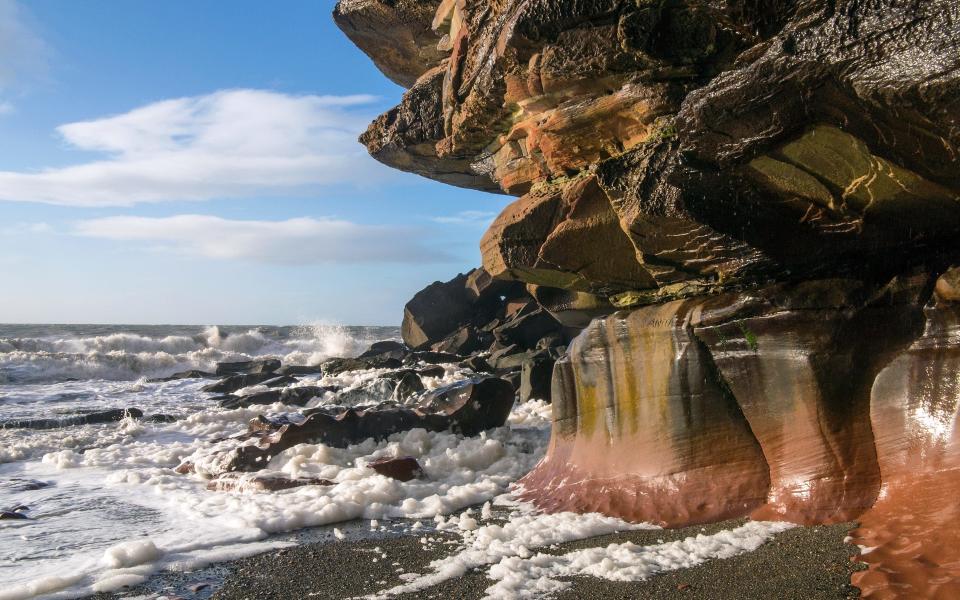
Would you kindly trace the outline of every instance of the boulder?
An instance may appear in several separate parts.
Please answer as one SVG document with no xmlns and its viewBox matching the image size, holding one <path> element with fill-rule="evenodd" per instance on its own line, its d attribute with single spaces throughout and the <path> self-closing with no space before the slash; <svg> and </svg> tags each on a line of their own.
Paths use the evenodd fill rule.
<svg viewBox="0 0 960 600">
<path fill-rule="evenodd" d="M 551 384 L 555 359 L 548 355 L 537 355 L 523 362 L 521 372 L 519 392 L 519 401 L 524 402 L 535 399 L 551 402 Z"/>
<path fill-rule="evenodd" d="M 421 477 L 423 474 L 423 470 L 418 461 L 412 457 L 401 457 L 397 458 L 388 458 L 380 459 L 367 463 L 367 467 L 382 475 L 405 482 Z"/>
<path fill-rule="evenodd" d="M 331 376 L 350 371 L 374 369 L 393 369 L 401 367 L 403 363 L 399 359 L 382 356 L 374 356 L 366 358 L 330 358 L 322 363 L 323 374 Z"/>
<path fill-rule="evenodd" d="M 427 348 L 433 340 L 441 340 L 463 323 L 467 322 L 472 315 L 473 301 L 465 289 L 466 276 L 462 274 L 447 282 L 435 282 L 419 292 L 405 305 L 401 331 L 404 343 L 415 351 Z"/>
<path fill-rule="evenodd" d="M 367 350 L 357 357 L 361 359 L 379 357 L 386 358 L 390 358 L 402 360 L 409 354 L 410 350 L 404 343 L 392 340 L 374 342 Z"/>
<path fill-rule="evenodd" d="M 493 333 L 497 340 L 503 344 L 516 344 L 523 348 L 534 348 L 540 339 L 558 330 L 559 324 L 548 312 L 542 309 L 538 309 L 514 319 L 496 328 Z"/>
<path fill-rule="evenodd" d="M 460 362 L 458 366 L 469 369 L 477 373 L 492 373 L 494 370 L 492 366 L 481 356 L 473 356 Z"/>
<path fill-rule="evenodd" d="M 401 402 L 404 402 L 421 392 L 425 389 L 423 384 L 418 374 L 413 371 L 407 371 L 398 379 L 394 394 L 394 399 Z"/>
<path fill-rule="evenodd" d="M 485 340 L 489 344 L 492 339 L 489 334 L 483 335 L 474 327 L 470 325 L 466 325 L 459 328 L 441 341 L 432 345 L 431 349 L 435 351 L 457 355 L 468 355 L 473 352 L 482 348 Z"/>
<path fill-rule="evenodd" d="M 218 363 L 215 375 L 220 376 L 244 373 L 249 374 L 261 374 L 272 373 L 281 367 L 281 361 L 273 358 L 264 358 L 248 361 Z"/>
</svg>

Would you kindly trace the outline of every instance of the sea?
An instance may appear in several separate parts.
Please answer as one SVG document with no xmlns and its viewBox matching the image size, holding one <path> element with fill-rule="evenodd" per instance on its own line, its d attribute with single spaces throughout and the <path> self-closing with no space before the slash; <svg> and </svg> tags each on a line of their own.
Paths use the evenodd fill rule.
<svg viewBox="0 0 960 600">
<path fill-rule="evenodd" d="M 183 572 L 292 543 L 280 533 L 363 520 L 404 522 L 410 527 L 501 496 L 543 456 L 549 437 L 549 405 L 534 402 L 515 409 L 507 425 L 474 438 L 415 430 L 342 449 L 304 443 L 275 456 L 264 471 L 287 477 L 315 477 L 334 481 L 334 486 L 308 486 L 277 492 L 208 490 L 203 471 L 183 475 L 173 470 L 183 462 L 199 464 L 236 444 L 251 418 L 294 412 L 300 409 L 279 404 L 227 410 L 199 389 L 210 379 L 154 380 L 185 370 L 213 371 L 219 362 L 276 356 L 285 364 L 315 365 L 332 356 L 355 356 L 377 340 L 399 339 L 399 328 L 316 324 L 307 326 L 77 325 L 0 325 L 0 508 L 28 518 L 0 519 L 0 600 L 35 598 L 72 598 L 139 585 L 162 571 Z M 307 406 L 342 403 L 347 396 L 377 402 L 379 368 L 334 376 L 308 375 L 293 385 L 333 385 L 343 391 L 318 397 Z M 374 459 L 412 455 L 424 466 L 425 478 L 403 483 L 378 474 L 364 465 Z M 141 409 L 145 418 L 93 425 L 72 425 L 71 417 L 105 409 Z M 446 365 L 444 375 L 422 378 L 428 390 L 472 376 L 456 365 Z M 38 430 L 16 426 L 16 422 L 57 419 L 56 426 Z M 260 391 L 255 385 L 239 394 Z M 348 391 L 370 390 L 366 396 Z"/>
</svg>

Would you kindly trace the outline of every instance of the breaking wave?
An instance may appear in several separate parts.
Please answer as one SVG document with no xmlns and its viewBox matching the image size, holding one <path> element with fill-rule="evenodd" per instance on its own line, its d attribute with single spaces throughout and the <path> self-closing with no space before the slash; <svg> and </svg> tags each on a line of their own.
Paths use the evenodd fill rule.
<svg viewBox="0 0 960 600">
<path fill-rule="evenodd" d="M 266 356 L 278 357 L 286 364 L 311 365 L 333 356 L 352 356 L 361 352 L 374 341 L 398 337 L 399 333 L 394 327 L 355 327 L 320 323 L 311 325 L 292 327 L 256 327 L 245 329 L 210 326 L 191 332 L 182 331 L 184 327 L 170 327 L 178 332 L 165 334 L 162 327 L 153 327 L 149 334 L 121 330 L 85 336 L 82 328 L 43 335 L 0 336 L 0 383 L 35 383 L 81 379 L 129 380 L 144 377 L 161 377 L 177 371 L 190 369 L 213 370 L 217 362 L 241 360 Z"/>
</svg>

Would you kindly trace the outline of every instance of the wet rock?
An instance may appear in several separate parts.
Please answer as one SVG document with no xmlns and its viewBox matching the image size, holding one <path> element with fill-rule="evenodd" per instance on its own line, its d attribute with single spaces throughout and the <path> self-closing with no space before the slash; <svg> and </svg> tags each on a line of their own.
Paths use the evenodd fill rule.
<svg viewBox="0 0 960 600">
<path fill-rule="evenodd" d="M 418 374 L 413 371 L 406 371 L 399 379 L 394 390 L 394 399 L 403 402 L 423 391 L 425 388 Z"/>
<path fill-rule="evenodd" d="M 78 415 L 71 415 L 56 419 L 45 419 L 13 420 L 0 422 L 0 428 L 49 429 L 54 429 L 79 425 L 100 424 L 118 422 L 126 418 L 142 418 L 143 412 L 135 407 L 126 409 L 114 409 Z"/>
<path fill-rule="evenodd" d="M 210 384 L 201 388 L 201 391 L 214 393 L 227 394 L 234 392 L 247 387 L 260 384 L 275 377 L 274 373 L 261 373 L 241 374 L 229 376 L 216 383 Z"/>
<path fill-rule="evenodd" d="M 370 462 L 365 465 L 382 475 L 405 482 L 421 477 L 423 474 L 423 470 L 418 461 L 412 457 L 402 457 L 398 458 L 385 458 Z"/>
<path fill-rule="evenodd" d="M 213 373 L 197 370 L 188 370 L 186 371 L 178 372 L 163 378 L 158 378 L 147 380 L 150 382 L 165 382 L 185 379 L 204 378 L 211 378 L 217 376 Z"/>
<path fill-rule="evenodd" d="M 269 388 L 283 387 L 297 383 L 298 380 L 294 377 L 287 375 L 285 375 L 265 380 L 259 385 L 263 385 Z"/>
<path fill-rule="evenodd" d="M 416 369 L 417 374 L 423 377 L 442 377 L 446 374 L 446 370 L 443 366 L 439 365 L 432 365 Z"/>
<path fill-rule="evenodd" d="M 460 368 L 469 368 L 476 373 L 492 373 L 494 370 L 492 366 L 481 356 L 473 356 L 459 363 Z"/>
<path fill-rule="evenodd" d="M 544 400 L 550 403 L 551 397 L 551 383 L 555 359 L 548 355 L 539 355 L 525 361 L 522 365 L 519 392 L 519 401 L 524 402 L 534 399 Z"/>
<path fill-rule="evenodd" d="M 0 511 L 0 520 L 26 520 L 30 518 L 27 515 L 17 511 Z"/>
<path fill-rule="evenodd" d="M 304 411 L 302 420 L 257 418 L 251 422 L 247 438 L 250 442 L 224 454 L 218 462 L 220 471 L 254 471 L 264 468 L 271 457 L 284 450 L 301 443 L 321 443 L 336 447 L 344 447 L 370 438 L 380 440 L 396 433 L 421 428 L 431 431 L 451 431 L 473 436 L 484 430 L 504 425 L 514 402 L 514 392 L 512 386 L 504 380 L 490 377 L 481 377 L 430 391 L 413 407 L 384 404 L 364 409 L 337 409 L 320 407 Z"/>
<path fill-rule="evenodd" d="M 167 414 L 158 413 L 147 416 L 143 420 L 144 422 L 151 423 L 170 423 L 175 422 L 179 419 L 176 416 Z"/>
<path fill-rule="evenodd" d="M 226 398 L 219 403 L 221 407 L 230 409 L 243 408 L 256 405 L 266 405 L 279 402 L 285 404 L 295 406 L 304 406 L 312 399 L 320 396 L 329 391 L 335 391 L 339 388 L 332 386 L 299 386 L 285 388 L 281 390 L 269 390 L 241 396 L 233 396 Z"/>
<path fill-rule="evenodd" d="M 456 363 L 461 359 L 458 355 L 447 352 L 431 351 L 423 351 L 412 353 L 409 357 L 416 362 L 422 362 L 437 365 Z"/>
<path fill-rule="evenodd" d="M 299 365 L 284 365 L 275 371 L 275 374 L 279 376 L 291 376 L 314 375 L 322 374 L 322 368 L 318 365 L 313 366 Z"/>
<path fill-rule="evenodd" d="M 54 486 L 54 482 L 14 477 L 6 479 L 0 483 L 0 489 L 5 489 L 14 492 L 33 491 Z"/>
<path fill-rule="evenodd" d="M 281 368 L 281 361 L 276 359 L 267 358 L 248 361 L 228 362 L 218 363 L 215 375 L 219 376 L 237 374 L 261 374 L 272 373 Z"/>
<path fill-rule="evenodd" d="M 401 367 L 403 363 L 399 359 L 380 356 L 365 358 L 336 358 L 330 359 L 322 363 L 323 371 L 325 375 L 336 375 L 350 371 L 363 370 L 379 368 L 393 369 Z"/>
<path fill-rule="evenodd" d="M 246 492 L 250 491 L 265 492 L 277 491 L 310 485 L 331 486 L 335 483 L 327 479 L 311 478 L 304 478 L 294 479 L 282 476 L 256 476 L 234 473 L 224 473 L 213 479 L 207 485 L 207 489 L 211 491 Z"/>
<path fill-rule="evenodd" d="M 380 357 L 397 359 L 402 360 L 409 354 L 410 350 L 404 343 L 392 340 L 374 342 L 364 353 L 360 354 L 358 358 L 362 359 L 367 358 Z"/>
</svg>

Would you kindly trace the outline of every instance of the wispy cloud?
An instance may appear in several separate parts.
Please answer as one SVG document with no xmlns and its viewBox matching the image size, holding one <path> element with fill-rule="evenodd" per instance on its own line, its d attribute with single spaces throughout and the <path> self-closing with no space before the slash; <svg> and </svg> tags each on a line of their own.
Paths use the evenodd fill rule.
<svg viewBox="0 0 960 600">
<path fill-rule="evenodd" d="M 265 90 L 238 89 L 153 103 L 117 116 L 63 125 L 57 130 L 66 142 L 77 149 L 104 153 L 106 158 L 73 166 L 30 172 L 0 171 L 0 200 L 79 206 L 127 206 L 139 203 L 316 192 L 322 186 L 342 183 L 364 185 L 390 175 L 388 170 L 372 160 L 355 140 L 370 119 L 370 105 L 376 98 L 365 95 L 342 96 L 290 95 Z"/>
<path fill-rule="evenodd" d="M 54 229 L 51 225 L 45 222 L 20 222 L 0 228 L 0 232 L 4 235 L 29 235 L 53 233 Z"/>
<path fill-rule="evenodd" d="M 28 23 L 26 12 L 15 0 L 0 0 L 0 115 L 12 112 L 13 106 L 9 100 L 4 100 L 1 96 L 6 96 L 15 85 L 21 85 L 33 80 L 45 78 L 51 49 Z"/>
<path fill-rule="evenodd" d="M 483 211 L 470 210 L 466 211 L 462 211 L 453 215 L 432 217 L 431 220 L 438 223 L 445 224 L 480 226 L 488 226 L 497 213 L 488 211 Z"/>
<path fill-rule="evenodd" d="M 328 263 L 405 262 L 445 262 L 453 259 L 445 253 L 426 246 L 420 241 L 422 237 L 410 228 L 391 226 L 367 225 L 331 218 L 297 218 L 280 221 L 248 220 L 231 220 L 207 215 L 178 215 L 161 218 L 119 216 L 87 220 L 76 223 L 76 233 L 83 236 L 108 239 L 147 242 L 162 250 L 215 259 L 229 259 L 288 265 Z"/>
</svg>

